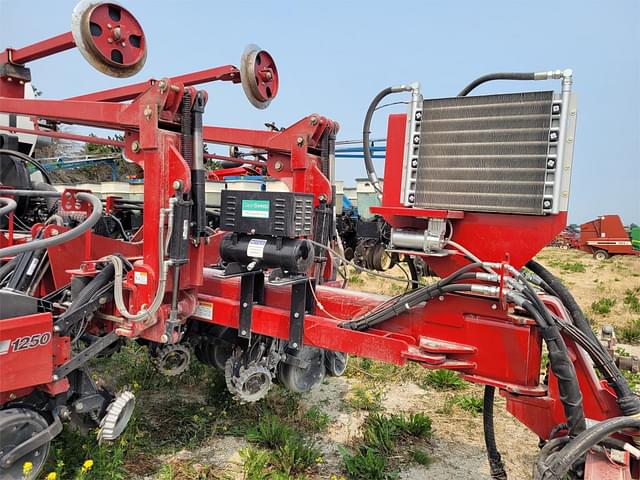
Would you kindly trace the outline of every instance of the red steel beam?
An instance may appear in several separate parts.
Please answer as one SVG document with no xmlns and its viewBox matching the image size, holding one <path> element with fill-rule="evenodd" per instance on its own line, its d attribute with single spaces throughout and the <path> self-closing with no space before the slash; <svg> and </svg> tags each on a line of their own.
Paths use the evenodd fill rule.
<svg viewBox="0 0 640 480">
<path fill-rule="evenodd" d="M 20 65 L 64 51 L 74 48 L 76 46 L 71 32 L 68 32 L 33 44 L 22 48 L 17 49 L 7 48 L 4 52 L 0 53 L 0 64 L 7 63 L 11 63 Z"/>
<path fill-rule="evenodd" d="M 185 86 L 197 85 L 217 81 L 231 81 L 235 83 L 240 82 L 240 72 L 235 66 L 231 65 L 222 66 L 172 77 L 169 79 L 172 84 L 182 84 Z M 111 102 L 120 102 L 134 99 L 145 91 L 159 80 L 154 79 L 149 79 L 149 80 L 126 86 L 86 94 L 66 99 L 73 100 Z"/>
</svg>

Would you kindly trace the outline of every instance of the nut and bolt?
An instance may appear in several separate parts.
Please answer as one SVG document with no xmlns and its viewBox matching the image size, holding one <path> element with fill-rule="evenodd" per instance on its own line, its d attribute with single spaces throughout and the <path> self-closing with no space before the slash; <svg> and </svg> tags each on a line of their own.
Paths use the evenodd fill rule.
<svg viewBox="0 0 640 480">
<path fill-rule="evenodd" d="M 278 160 L 278 161 L 275 162 L 274 167 L 276 171 L 281 171 L 283 168 L 283 162 Z"/>
<path fill-rule="evenodd" d="M 414 203 L 415 201 L 415 196 L 413 193 L 409 195 L 408 198 L 409 203 Z"/>
<path fill-rule="evenodd" d="M 131 148 L 134 153 L 138 153 L 140 150 L 140 145 L 139 141 L 135 140 L 137 141 L 132 142 L 131 147 Z"/>
<path fill-rule="evenodd" d="M 295 312 L 293 316 L 295 317 L 293 318 L 297 318 L 296 319 L 300 317 L 300 313 L 296 312 Z"/>
<path fill-rule="evenodd" d="M 327 198 L 324 194 L 320 194 L 319 197 L 318 196 L 320 202 L 325 202 Z"/>
<path fill-rule="evenodd" d="M 109 37 L 107 40 L 107 41 L 109 44 L 113 43 L 113 39 Z"/>
<path fill-rule="evenodd" d="M 443 302 L 445 297 L 442 295 L 441 294 L 438 298 L 438 300 L 442 302 L 442 300 Z"/>
<path fill-rule="evenodd" d="M 55 373 L 52 377 L 52 381 L 55 382 L 59 380 L 61 378 L 56 374 Z"/>
<path fill-rule="evenodd" d="M 420 136 L 418 135 L 414 135 L 413 139 L 413 143 L 416 144 L 416 145 L 420 143 Z"/>
<path fill-rule="evenodd" d="M 296 141 L 298 146 L 300 146 L 304 145 L 304 138 L 302 137 L 297 137 L 297 140 Z"/>
<path fill-rule="evenodd" d="M 246 302 L 245 301 L 242 305 L 243 308 L 247 308 L 248 307 L 248 303 Z"/>
<path fill-rule="evenodd" d="M 165 80 L 161 80 L 158 84 L 158 85 L 160 92 L 164 92 L 165 91 L 167 87 L 167 83 Z"/>
<path fill-rule="evenodd" d="M 82 410 L 84 406 L 82 402 L 77 402 L 75 406 L 75 410 L 79 412 L 80 411 Z"/>
<path fill-rule="evenodd" d="M 14 400 L 16 398 L 16 394 L 15 393 L 11 393 L 9 396 L 10 401 L 11 400 Z"/>
<path fill-rule="evenodd" d="M 292 347 L 295 348 L 299 347 L 298 346 L 298 345 L 295 341 L 293 344 L 292 342 Z"/>
<path fill-rule="evenodd" d="M 168 343 L 169 339 L 168 335 L 167 334 L 163 334 L 159 339 L 161 343 Z"/>
<path fill-rule="evenodd" d="M 547 162 L 547 167 L 552 168 L 556 167 L 555 166 L 555 160 L 551 159 L 550 158 Z"/>
<path fill-rule="evenodd" d="M 181 190 L 182 188 L 182 182 L 179 180 L 175 180 L 172 185 L 173 189 L 176 191 Z"/>
<path fill-rule="evenodd" d="M 126 42 L 122 42 L 120 45 L 123 47 L 126 47 Z"/>
<path fill-rule="evenodd" d="M 246 335 L 247 333 L 247 331 L 246 330 L 242 330 L 241 333 L 242 335 Z"/>
<path fill-rule="evenodd" d="M 312 116 L 310 119 L 310 124 L 312 125 L 316 125 L 318 122 L 318 120 L 316 116 Z"/>
<path fill-rule="evenodd" d="M 492 304 L 491 306 L 492 310 L 497 310 L 497 308 L 498 308 L 496 304 Z"/>
<path fill-rule="evenodd" d="M 50 232 L 51 237 L 52 236 L 56 236 L 59 235 L 59 231 L 56 229 L 52 229 Z"/>
<path fill-rule="evenodd" d="M 544 200 L 543 203 L 543 207 L 546 208 L 551 208 L 552 204 L 553 203 L 549 200 Z"/>
<path fill-rule="evenodd" d="M 417 111 L 415 114 L 415 120 L 417 121 L 421 121 L 422 119 L 422 113 L 421 111 Z"/>
<path fill-rule="evenodd" d="M 418 166 L 418 159 L 415 158 L 411 160 L 411 164 L 412 168 L 417 168 Z"/>
<path fill-rule="evenodd" d="M 56 325 L 54 326 L 53 327 L 53 331 L 57 333 L 61 331 L 61 327 L 57 325 Z"/>
<path fill-rule="evenodd" d="M 144 110 L 143 113 L 144 117 L 148 120 L 151 118 L 152 114 L 153 113 L 150 105 L 146 105 Z"/>
</svg>

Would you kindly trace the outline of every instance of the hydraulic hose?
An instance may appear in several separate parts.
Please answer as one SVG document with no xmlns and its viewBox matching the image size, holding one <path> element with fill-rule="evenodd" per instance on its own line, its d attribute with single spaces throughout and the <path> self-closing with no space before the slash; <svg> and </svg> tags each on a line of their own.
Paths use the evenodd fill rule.
<svg viewBox="0 0 640 480">
<path fill-rule="evenodd" d="M 458 93 L 458 96 L 465 96 L 480 85 L 487 82 L 497 80 L 536 80 L 536 74 L 533 72 L 522 73 L 514 72 L 500 72 L 484 75 L 474 80 Z"/>
<path fill-rule="evenodd" d="M 59 235 L 40 240 L 37 240 L 22 244 L 10 246 L 0 249 L 0 257 L 14 256 L 20 253 L 47 248 L 67 242 L 78 237 L 93 227 L 98 222 L 102 215 L 102 204 L 99 198 L 89 193 L 81 192 L 76 195 L 77 200 L 90 202 L 92 206 L 91 214 L 81 223 L 77 226 Z M 7 190 L 3 192 L 13 195 L 20 195 L 19 190 Z M 51 194 L 41 196 L 59 196 L 60 194 L 56 192 L 39 192 L 40 194 L 44 193 Z M 41 195 L 31 195 L 35 197 Z"/>
<path fill-rule="evenodd" d="M 629 428 L 635 429 L 640 428 L 640 418 L 634 417 L 614 417 L 600 422 L 586 430 L 576 437 L 566 442 L 566 445 L 559 452 L 549 455 L 546 460 L 537 463 L 534 472 L 534 480 L 548 480 L 562 478 L 569 470 L 574 463 L 578 460 L 591 448 L 605 439 L 610 435 L 621 430 Z"/>
<path fill-rule="evenodd" d="M 12 199 L 8 198 L 0 197 L 0 205 L 4 205 L 0 207 L 0 217 L 1 217 L 8 214 L 13 211 L 17 208 L 17 203 Z"/>
<path fill-rule="evenodd" d="M 29 156 L 18 151 L 5 149 L 0 149 L 0 154 L 4 154 L 18 158 L 23 161 L 31 164 L 42 173 L 43 177 L 48 184 L 52 184 L 53 183 L 50 175 L 48 171 L 43 167 L 41 163 Z"/>
<path fill-rule="evenodd" d="M 494 410 L 494 403 L 495 387 L 486 384 L 484 391 L 483 406 L 483 425 L 485 442 L 490 468 L 490 474 L 492 479 L 497 480 L 507 480 L 507 475 L 499 452 L 497 448 L 495 437 L 493 412 Z"/>
<path fill-rule="evenodd" d="M 388 87 L 379 92 L 372 101 L 366 113 L 363 126 L 363 155 L 368 178 L 374 188 L 378 194 L 382 194 L 382 190 L 380 186 L 378 177 L 376 173 L 370 149 L 370 130 L 372 117 L 375 111 L 382 99 L 391 94 L 406 91 L 411 91 L 413 87 L 405 85 L 399 85 L 401 86 Z"/>
<path fill-rule="evenodd" d="M 640 414 L 640 399 L 631 389 L 626 379 L 621 373 L 613 360 L 596 337 L 578 303 L 563 283 L 542 265 L 534 260 L 530 260 L 525 266 L 542 280 L 561 301 L 568 310 L 575 325 L 584 335 L 583 341 L 588 341 L 594 354 L 590 354 L 599 370 L 604 374 L 606 370 L 606 379 L 616 391 L 618 404 L 625 416 Z M 589 351 L 584 345 L 585 350 Z"/>
</svg>

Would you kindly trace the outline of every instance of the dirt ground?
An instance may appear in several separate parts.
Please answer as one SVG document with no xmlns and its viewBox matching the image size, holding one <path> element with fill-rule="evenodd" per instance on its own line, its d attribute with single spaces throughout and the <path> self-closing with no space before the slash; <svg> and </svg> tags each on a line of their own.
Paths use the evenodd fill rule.
<svg viewBox="0 0 640 480">
<path fill-rule="evenodd" d="M 388 458 L 398 479 L 426 480 L 471 479 L 490 480 L 484 445 L 481 413 L 455 404 L 455 399 L 461 397 L 482 400 L 482 387 L 466 384 L 454 391 L 437 389 L 422 381 L 425 370 L 415 365 L 398 368 L 372 363 L 366 368 L 361 359 L 356 359 L 343 377 L 326 379 L 317 389 L 299 399 L 301 412 L 314 407 L 328 416 L 325 430 L 309 434 L 322 451 L 322 461 L 313 472 L 303 478 L 337 480 L 348 478 L 342 463 L 341 447 L 351 448 L 362 440 L 362 423 L 370 413 L 366 408 L 355 408 L 348 402 L 357 390 L 378 393 L 381 412 L 389 414 L 423 412 L 431 418 L 433 435 L 425 446 L 433 461 L 427 467 L 408 460 L 400 455 Z M 640 318 L 640 314 L 634 314 L 624 301 L 626 291 L 640 287 L 640 257 L 616 257 L 600 263 L 582 252 L 546 248 L 536 258 L 561 278 L 570 288 L 594 325 L 612 324 L 618 327 Z M 249 445 L 244 435 L 219 434 L 219 429 L 213 434 L 208 434 L 196 446 L 159 453 L 149 451 L 143 460 L 154 466 L 153 473 L 143 473 L 130 477 L 140 480 L 245 479 L 240 451 Z M 531 478 L 531 468 L 538 450 L 538 439 L 505 411 L 503 398 L 497 395 L 495 411 L 496 438 L 511 480 L 526 480 Z M 392 295 L 403 292 L 404 286 L 382 279 L 353 274 L 350 278 L 351 288 Z M 145 411 L 145 405 L 155 405 L 162 410 L 174 400 L 187 401 L 190 394 L 183 391 L 179 397 L 169 388 L 140 398 L 140 410 Z M 598 313 L 592 309 L 592 304 L 604 298 L 610 299 L 612 305 L 609 313 Z M 193 470 L 193 476 L 171 473 L 164 467 L 184 464 Z M 206 395 L 198 394 L 194 385 L 191 401 L 195 401 L 200 411 L 207 406 Z M 200 469 L 215 466 L 215 475 L 196 473 Z M 403 272 L 396 266 L 389 274 L 403 278 Z M 411 449 L 412 445 L 399 445 L 398 450 Z M 179 424 L 165 428 L 181 428 Z"/>
</svg>

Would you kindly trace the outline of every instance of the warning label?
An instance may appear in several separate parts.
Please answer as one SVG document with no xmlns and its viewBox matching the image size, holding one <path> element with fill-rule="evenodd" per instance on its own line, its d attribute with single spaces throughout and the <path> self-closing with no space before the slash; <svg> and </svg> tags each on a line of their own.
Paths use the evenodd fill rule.
<svg viewBox="0 0 640 480">
<path fill-rule="evenodd" d="M 267 242 L 267 239 L 251 239 L 247 247 L 247 256 L 251 258 L 263 258 L 264 249 Z"/>
<path fill-rule="evenodd" d="M 213 320 L 213 304 L 209 302 L 200 301 L 197 305 L 193 316 L 207 320 Z"/>
</svg>

